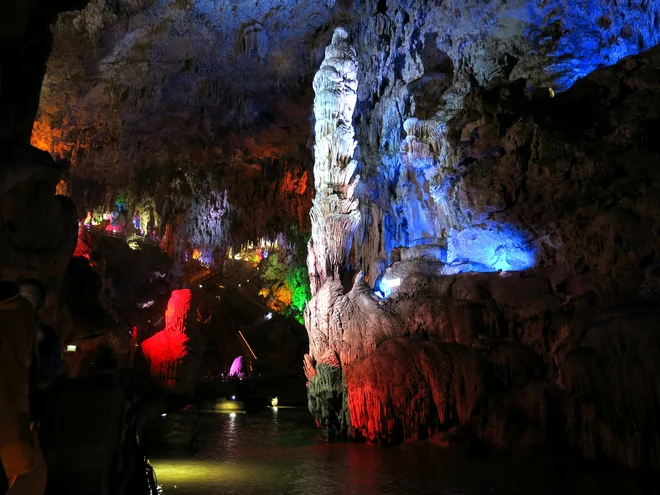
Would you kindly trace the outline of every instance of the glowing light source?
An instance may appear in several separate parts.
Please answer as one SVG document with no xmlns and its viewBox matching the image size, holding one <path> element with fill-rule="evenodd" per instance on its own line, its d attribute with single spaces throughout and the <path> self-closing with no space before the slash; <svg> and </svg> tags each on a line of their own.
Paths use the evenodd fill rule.
<svg viewBox="0 0 660 495">
<path fill-rule="evenodd" d="M 236 400 L 236 396 L 234 395 L 232 395 L 231 398 L 232 400 Z"/>
<path fill-rule="evenodd" d="M 273 397 L 271 400 L 271 404 L 273 407 L 277 407 L 278 405 L 278 397 Z"/>
<path fill-rule="evenodd" d="M 455 231 L 450 234 L 448 242 L 447 261 L 449 265 L 462 264 L 466 265 L 458 272 L 469 271 L 483 272 L 524 270 L 533 267 L 535 263 L 535 249 L 530 243 L 526 241 L 522 234 L 512 227 L 500 224 L 497 229 L 468 228 L 460 231 Z"/>
<path fill-rule="evenodd" d="M 76 352 L 77 348 L 77 346 L 75 345 L 67 345 L 66 350 L 68 352 Z"/>
<path fill-rule="evenodd" d="M 392 294 L 392 289 L 401 286 L 401 278 L 396 278 L 392 279 L 382 278 L 378 284 L 380 290 L 376 292 L 377 296 L 380 292 L 381 296 L 378 297 L 388 297 Z"/>
<path fill-rule="evenodd" d="M 241 337 L 247 346 L 256 361 L 257 358 L 251 347 L 245 338 L 240 330 L 238 332 Z"/>
<path fill-rule="evenodd" d="M 229 372 L 229 376 L 234 377 L 240 377 L 243 375 L 243 371 L 242 373 L 244 359 L 243 356 L 238 356 L 233 361 Z"/>
<path fill-rule="evenodd" d="M 168 414 L 165 413 L 161 414 L 161 417 L 166 417 L 167 415 Z"/>
<path fill-rule="evenodd" d="M 271 320 L 273 315 L 272 312 L 268 312 L 270 313 L 267 313 L 264 317 L 265 320 Z"/>
</svg>

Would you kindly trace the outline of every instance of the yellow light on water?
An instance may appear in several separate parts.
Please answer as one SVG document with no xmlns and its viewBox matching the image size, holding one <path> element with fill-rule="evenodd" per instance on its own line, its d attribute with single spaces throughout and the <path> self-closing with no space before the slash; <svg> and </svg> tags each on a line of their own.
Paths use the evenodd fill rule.
<svg viewBox="0 0 660 495">
<path fill-rule="evenodd" d="M 170 459 L 156 460 L 152 459 L 151 463 L 157 475 L 159 484 L 163 485 L 166 490 L 168 485 L 172 487 L 175 485 L 180 488 L 196 486 L 210 486 L 243 480 L 247 482 L 253 479 L 255 466 L 245 466 L 238 464 L 226 464 L 211 460 L 207 461 L 202 460 Z"/>
</svg>

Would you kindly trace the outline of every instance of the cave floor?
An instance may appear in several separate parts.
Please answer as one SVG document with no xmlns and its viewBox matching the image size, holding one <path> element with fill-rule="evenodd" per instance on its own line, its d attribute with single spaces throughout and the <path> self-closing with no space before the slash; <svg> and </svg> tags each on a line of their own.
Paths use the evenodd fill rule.
<svg viewBox="0 0 660 495">
<path fill-rule="evenodd" d="M 277 410 L 269 409 L 256 414 L 201 413 L 198 418 L 199 453 L 184 456 L 152 457 L 151 461 L 165 494 L 195 495 L 224 493 L 241 494 L 299 494 L 303 495 L 366 494 L 462 494 L 466 495 L 499 494 L 505 495 L 528 494 L 548 495 L 593 494 L 605 495 L 653 493 L 654 480 L 622 470 L 554 462 L 500 458 L 477 459 L 446 450 L 430 442 L 411 442 L 395 448 L 383 448 L 353 443 L 329 443 L 324 432 L 315 428 L 307 410 L 281 407 Z"/>
</svg>

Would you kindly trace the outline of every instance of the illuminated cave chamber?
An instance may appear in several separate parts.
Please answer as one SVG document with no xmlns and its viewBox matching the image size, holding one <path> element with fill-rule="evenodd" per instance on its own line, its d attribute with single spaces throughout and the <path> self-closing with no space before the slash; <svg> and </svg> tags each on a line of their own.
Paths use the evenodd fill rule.
<svg viewBox="0 0 660 495">
<path fill-rule="evenodd" d="M 130 328 L 145 339 L 151 374 L 169 391 L 191 390 L 194 380 L 196 330 L 204 339 L 203 371 L 217 378 L 242 354 L 245 368 L 262 365 L 299 377 L 303 340 L 288 315 L 300 319 L 304 308 L 310 348 L 303 362 L 311 413 L 333 432 L 384 444 L 461 432 L 496 450 L 544 449 L 612 459 L 633 466 L 657 466 L 658 425 L 657 268 L 658 258 L 657 77 L 660 19 L 656 3 L 641 0 L 462 2 L 397 1 L 251 2 L 191 0 L 183 2 L 91 2 L 85 10 L 64 14 L 53 27 L 54 54 L 45 64 L 51 32 L 42 9 L 33 8 L 41 32 L 10 30 L 26 40 L 10 40 L 10 55 L 40 52 L 34 56 L 2 58 L 2 81 L 2 137 L 21 143 L 3 148 L 0 259 L 5 279 L 36 276 L 50 284 L 46 322 L 83 335 L 111 329 L 110 339 L 126 348 Z M 184 326 L 172 321 L 187 299 L 170 291 L 187 284 L 191 295 Z M 297 243 L 262 249 L 282 232 Z M 37 120 L 32 127 L 42 70 L 47 66 Z M 310 132 L 309 112 L 314 95 L 314 136 Z M 68 308 L 55 304 L 62 286 Z M 308 144 L 315 139 L 314 177 Z M 57 164 L 71 162 L 68 178 Z"/>
<path fill-rule="evenodd" d="M 402 10 L 387 9 L 396 22 L 389 23 L 374 6 L 361 29 L 336 30 L 315 79 L 315 196 L 308 264 L 313 296 L 304 314 L 311 347 L 304 360 L 310 412 L 331 432 L 388 445 L 443 434 L 465 434 L 498 451 L 545 448 L 578 452 L 587 457 L 607 457 L 633 466 L 658 465 L 652 453 L 660 432 L 652 420 L 659 412 L 656 392 L 648 402 L 634 378 L 638 370 L 657 385 L 657 345 L 641 352 L 657 334 L 658 317 L 643 295 L 659 238 L 642 226 L 658 224 L 658 214 L 645 206 L 658 189 L 651 167 L 653 152 L 641 139 L 621 142 L 616 122 L 643 135 L 650 95 L 633 82 L 650 77 L 659 57 L 657 48 L 607 68 L 597 69 L 659 42 L 658 28 L 640 30 L 641 45 L 630 44 L 626 37 L 600 54 L 581 33 L 594 28 L 582 23 L 578 6 L 566 6 L 561 24 L 572 28 L 564 32 L 544 17 L 526 16 L 514 4 L 503 7 L 512 16 L 500 22 L 521 33 L 522 44 L 512 54 L 481 28 L 479 13 L 472 19 L 479 34 L 464 43 L 451 43 L 451 25 L 445 31 Z M 597 29 L 608 30 L 615 23 L 611 4 L 603 2 L 593 7 L 610 20 Z M 615 402 L 638 412 L 621 424 L 610 403 Z M 628 450 L 644 427 L 653 432 L 633 456 Z M 636 342 L 623 359 L 610 345 L 630 338 Z M 629 159 L 640 154 L 645 165 L 632 171 Z M 632 313 L 639 333 L 632 337 L 626 322 Z M 631 373 L 624 363 L 627 358 L 639 360 L 639 369 Z M 623 383 L 631 383 L 640 394 L 632 398 Z M 635 15 L 650 17 L 644 6 L 635 5 Z M 381 57 L 372 57 L 371 43 L 379 45 Z M 599 411 L 596 419 L 585 413 L 593 406 Z M 593 366 L 603 370 L 597 377 L 586 369 Z M 542 58 L 535 54 L 546 43 Z"/>
</svg>

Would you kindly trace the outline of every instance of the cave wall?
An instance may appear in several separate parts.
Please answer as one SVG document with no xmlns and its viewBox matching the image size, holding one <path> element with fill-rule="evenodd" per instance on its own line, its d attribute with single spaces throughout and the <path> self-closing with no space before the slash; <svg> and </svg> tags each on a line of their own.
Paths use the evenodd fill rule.
<svg viewBox="0 0 660 495">
<path fill-rule="evenodd" d="M 69 258 L 74 250 L 77 230 L 75 205 L 67 198 L 55 195 L 56 187 L 67 167 L 55 163 L 50 155 L 29 145 L 34 118 L 37 111 L 46 64 L 52 45 L 50 26 L 61 12 L 85 7 L 86 1 L 63 0 L 55 2 L 30 1 L 20 2 L 13 1 L 5 2 L 0 6 L 0 279 L 12 281 L 29 277 L 39 278 L 46 286 L 48 291 L 46 306 L 42 313 L 42 319 L 50 324 L 59 324 L 64 317 L 57 298 Z"/>
<path fill-rule="evenodd" d="M 508 452 L 543 450 L 578 453 L 589 458 L 608 458 L 636 467 L 657 467 L 658 349 L 656 294 L 658 231 L 656 148 L 647 137 L 656 127 L 658 48 L 589 73 L 649 45 L 619 43 L 619 55 L 585 66 L 589 43 L 573 55 L 565 48 L 588 38 L 589 27 L 572 23 L 572 8 L 552 5 L 564 25 L 540 64 L 525 33 L 535 32 L 537 17 L 514 16 L 516 29 L 493 31 L 512 35 L 506 50 L 489 35 L 475 36 L 457 52 L 434 36 L 423 37 L 424 16 L 391 11 L 403 21 L 390 26 L 390 35 L 406 24 L 419 49 L 405 48 L 377 70 L 372 46 L 364 46 L 364 24 L 349 31 L 351 41 L 342 53 L 355 51 L 359 65 L 355 131 L 359 179 L 352 190 L 360 203 L 361 229 L 353 240 L 347 222 L 337 239 L 348 238 L 352 251 L 348 258 L 331 257 L 335 273 L 359 271 L 350 288 L 340 277 L 328 277 L 317 287 L 305 313 L 311 348 L 304 362 L 308 383 L 309 406 L 319 423 L 336 432 L 386 444 L 450 433 Z M 511 70 L 481 72 L 484 60 L 499 60 L 500 51 L 523 54 Z M 424 77 L 422 39 L 433 41 L 438 72 Z M 644 3 L 630 6 L 649 20 L 643 39 L 658 43 L 653 11 Z M 491 4 L 494 25 L 511 22 L 512 5 Z M 373 30 L 384 27 L 382 1 L 375 7 Z M 350 160 L 337 160 L 326 175 L 341 174 Z M 327 164 L 326 154 L 316 155 L 315 174 Z M 382 36 L 379 55 L 385 57 L 391 37 Z M 335 93 L 340 93 L 346 78 L 337 70 Z M 393 83 L 397 91 L 374 94 L 376 89 Z M 460 34 L 460 22 L 446 30 Z M 603 1 L 593 8 L 615 8 Z M 331 142 L 343 150 L 339 136 Z M 405 71 L 419 62 L 418 72 Z M 334 211 L 325 220 L 336 221 Z M 319 272 L 310 265 L 310 277 Z"/>
<path fill-rule="evenodd" d="M 118 194 L 132 198 L 132 211 L 153 210 L 152 220 L 161 234 L 177 235 L 177 256 L 191 236 L 205 241 L 195 247 L 218 253 L 264 235 L 267 228 L 279 233 L 294 225 L 303 232 L 309 229 L 306 212 L 312 204 L 309 109 L 312 102 L 311 80 L 335 25 L 344 25 L 355 41 L 359 62 L 356 134 L 359 144 L 356 156 L 364 179 L 356 191 L 363 220 L 352 257 L 373 285 L 392 260 L 394 248 L 445 242 L 451 232 L 450 259 L 471 259 L 486 268 L 530 266 L 537 246 L 529 243 L 542 235 L 485 219 L 467 205 L 457 205 L 457 191 L 445 192 L 457 178 L 444 143 L 447 121 L 461 108 L 463 97 L 474 87 L 484 87 L 496 81 L 524 79 L 527 92 L 549 87 L 557 94 L 597 67 L 657 44 L 659 13 L 648 1 L 631 2 L 624 9 L 612 1 L 592 1 L 568 6 L 561 2 L 445 2 L 431 7 L 424 1 L 309 2 L 298 4 L 283 2 L 168 1 L 164 2 L 92 0 L 84 11 L 60 15 L 54 33 L 54 52 L 48 64 L 39 113 L 32 138 L 33 144 L 73 163 L 71 195 L 82 210 L 111 205 Z M 270 182 L 275 188 L 291 174 L 298 181 L 307 173 L 306 194 L 270 195 L 240 176 L 256 174 Z M 198 221 L 196 211 L 226 211 L 231 220 L 181 229 Z M 213 193 L 206 205 L 185 199 L 185 190 L 206 195 L 210 183 Z M 479 236 L 483 253 L 467 252 L 462 237 Z M 502 208 L 502 202 L 514 199 L 492 196 L 490 209 Z M 218 196 L 227 200 L 227 208 L 216 209 Z M 504 245 L 508 260 L 492 252 Z M 256 235 L 241 230 L 255 224 Z"/>
<path fill-rule="evenodd" d="M 313 191 L 308 148 L 312 74 L 321 63 L 334 26 L 344 25 L 349 68 L 356 64 L 354 97 L 341 125 L 317 115 L 316 139 L 338 134 L 336 143 L 317 142 L 317 163 L 328 177 L 316 176 L 309 263 L 314 295 L 306 314 L 311 349 L 305 360 L 310 408 L 322 425 L 384 444 L 460 429 L 502 451 L 551 443 L 589 457 L 609 457 L 633 466 L 657 465 L 657 352 L 655 300 L 657 272 L 656 147 L 657 51 L 593 72 L 659 43 L 660 14 L 653 2 L 608 0 L 579 2 L 470 1 L 370 0 L 363 2 L 248 2 L 93 0 L 84 11 L 59 17 L 32 144 L 72 163 L 71 195 L 87 209 L 110 203 L 122 192 L 136 208 L 151 209 L 179 257 L 189 238 L 211 252 L 293 224 L 305 229 Z M 24 142 L 34 109 L 26 108 L 16 137 Z M 325 165 L 319 164 L 319 151 L 335 152 Z"/>
<path fill-rule="evenodd" d="M 93 0 L 85 10 L 60 16 L 54 32 L 54 51 L 48 66 L 39 113 L 32 139 L 35 145 L 72 164 L 69 192 L 82 210 L 111 209 L 118 195 L 127 199 L 129 213 L 150 211 L 147 222 L 168 238 L 168 251 L 181 260 L 188 242 L 205 253 L 205 260 L 213 263 L 231 248 L 265 237 L 275 239 L 279 233 L 308 232 L 312 192 L 311 158 L 307 148 L 309 133 L 310 78 L 319 60 L 314 48 L 317 37 L 326 35 L 327 25 L 334 16 L 348 15 L 340 4 L 332 8 L 323 3 L 192 1 L 145 2 Z"/>
<path fill-rule="evenodd" d="M 463 179 L 459 160 L 448 147 L 447 123 L 463 105 L 463 98 L 475 87 L 489 87 L 500 82 L 521 80 L 526 93 L 538 96 L 561 93 L 598 67 L 611 65 L 623 57 L 643 51 L 660 42 L 660 14 L 657 7 L 645 1 L 628 2 L 625 7 L 614 1 L 593 1 L 576 3 L 508 1 L 482 2 L 443 2 L 430 8 L 424 1 L 371 1 L 359 9 L 359 21 L 350 28 L 359 59 L 357 118 L 355 122 L 362 187 L 358 189 L 363 221 L 354 256 L 372 284 L 393 259 L 394 248 L 443 243 L 454 259 L 477 259 L 491 268 L 514 268 L 491 254 L 491 248 L 504 245 L 517 269 L 531 266 L 530 252 L 552 246 L 551 233 L 524 229 L 515 219 L 491 219 L 492 213 L 504 210 L 517 201 L 516 191 L 493 184 L 492 191 L 480 198 L 466 197 L 476 173 Z M 466 251 L 461 235 L 480 238 L 481 250 Z"/>
</svg>

